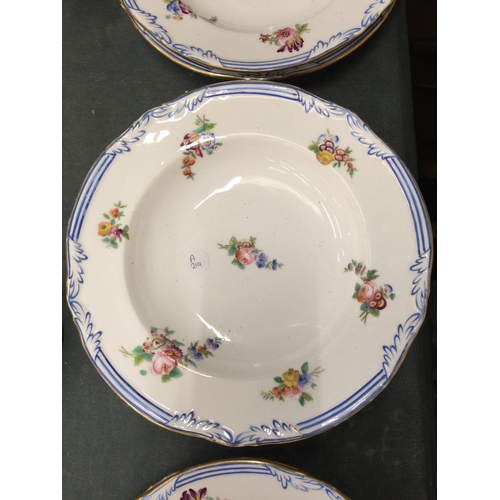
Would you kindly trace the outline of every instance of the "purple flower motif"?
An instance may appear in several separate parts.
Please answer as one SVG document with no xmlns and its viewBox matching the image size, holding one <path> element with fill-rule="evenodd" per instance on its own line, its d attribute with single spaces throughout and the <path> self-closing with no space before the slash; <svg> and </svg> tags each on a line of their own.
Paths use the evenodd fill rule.
<svg viewBox="0 0 500 500">
<path fill-rule="evenodd" d="M 211 350 L 215 350 L 219 348 L 219 345 L 213 339 L 209 338 L 207 338 L 206 343 L 207 347 L 211 349 Z"/>
<path fill-rule="evenodd" d="M 312 377 L 308 374 L 301 373 L 298 383 L 299 386 L 303 388 L 308 386 L 310 384 Z"/>
<path fill-rule="evenodd" d="M 272 270 L 276 270 L 278 267 L 278 263 L 276 259 L 275 258 L 272 262 Z"/>
<path fill-rule="evenodd" d="M 110 237 L 120 239 L 124 231 L 116 226 L 112 226 L 111 230 Z"/>
<path fill-rule="evenodd" d="M 266 265 L 268 261 L 268 259 L 266 255 L 262 252 L 258 255 L 256 262 L 258 268 L 264 268 Z"/>
<path fill-rule="evenodd" d="M 201 500 L 205 497 L 207 492 L 207 488 L 202 488 L 197 492 L 190 488 L 189 491 L 184 491 L 180 500 Z"/>
<path fill-rule="evenodd" d="M 335 150 L 335 146 L 333 142 L 329 140 L 328 140 L 319 146 L 319 150 L 322 151 L 326 151 L 332 154 L 333 154 Z"/>
<path fill-rule="evenodd" d="M 188 6 L 181 1 L 179 0 L 178 3 L 180 10 L 181 8 L 182 13 L 187 14 L 191 14 L 192 12 Z"/>
</svg>

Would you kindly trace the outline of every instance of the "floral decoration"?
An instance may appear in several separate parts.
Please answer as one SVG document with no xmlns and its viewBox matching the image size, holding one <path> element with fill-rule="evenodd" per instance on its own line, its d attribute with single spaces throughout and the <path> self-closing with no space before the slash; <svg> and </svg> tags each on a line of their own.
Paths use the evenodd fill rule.
<svg viewBox="0 0 500 500">
<path fill-rule="evenodd" d="M 203 152 L 209 155 L 213 154 L 218 147 L 222 146 L 222 142 L 217 142 L 215 135 L 210 132 L 217 124 L 212 122 L 203 115 L 203 118 L 197 115 L 196 124 L 197 128 L 191 132 L 186 134 L 180 145 L 184 149 L 183 154 L 184 156 L 181 168 L 186 179 L 194 179 L 195 174 L 192 169 L 198 158 L 203 158 Z"/>
<path fill-rule="evenodd" d="M 376 270 L 368 270 L 363 263 L 353 260 L 344 268 L 344 272 L 353 272 L 360 277 L 362 284 L 358 283 L 355 284 L 355 291 L 352 297 L 361 303 L 360 309 L 361 311 L 360 318 L 365 324 L 369 315 L 379 317 L 380 311 L 386 308 L 388 300 L 394 300 L 396 296 L 391 285 L 385 284 L 379 287 L 374 281 L 379 277 Z"/>
<path fill-rule="evenodd" d="M 232 236 L 228 245 L 218 244 L 220 249 L 224 249 L 228 251 L 228 256 L 234 256 L 232 263 L 243 270 L 248 266 L 255 263 L 258 268 L 263 269 L 276 270 L 284 266 L 275 259 L 269 259 L 265 253 L 255 247 L 256 238 L 251 236 L 248 240 L 244 240 L 238 241 L 234 236 Z"/>
<path fill-rule="evenodd" d="M 189 15 L 192 18 L 197 19 L 197 15 L 183 2 L 180 0 L 162 0 L 167 4 L 166 7 L 168 14 L 164 17 L 167 19 L 171 18 L 178 21 L 181 21 L 185 15 Z"/>
<path fill-rule="evenodd" d="M 203 500 L 201 499 L 210 500 L 221 500 L 218 496 L 214 499 L 214 498 L 210 496 L 206 496 L 207 492 L 207 488 L 206 487 L 198 490 L 198 492 L 190 488 L 190 489 L 183 492 L 181 497 L 180 500 Z"/>
<path fill-rule="evenodd" d="M 321 164 L 326 166 L 331 164 L 331 166 L 340 168 L 344 165 L 348 174 L 352 177 L 355 171 L 357 171 L 353 163 L 356 160 L 350 156 L 353 151 L 348 147 L 342 149 L 339 145 L 339 137 L 330 133 L 331 132 L 327 129 L 327 133 L 320 135 L 316 141 L 312 141 L 311 145 L 307 148 L 316 154 L 316 158 Z"/>
<path fill-rule="evenodd" d="M 151 327 L 150 334 L 143 343 L 135 348 L 130 352 L 121 347 L 120 352 L 126 356 L 134 358 L 134 366 L 140 366 L 145 362 L 149 364 L 149 371 L 154 375 L 160 375 L 162 382 L 167 382 L 172 379 L 181 377 L 183 375 L 180 367 L 197 366 L 196 361 L 200 361 L 213 356 L 212 351 L 217 351 L 222 340 L 207 338 L 203 344 L 198 341 L 191 343 L 189 347 L 185 347 L 184 343 L 169 337 L 175 333 L 167 327 L 163 329 Z M 141 375 L 147 375 L 147 370 L 141 369 Z M 185 352 L 181 349 L 185 348 Z"/>
<path fill-rule="evenodd" d="M 278 46 L 277 52 L 283 52 L 286 50 L 291 53 L 293 51 L 299 51 L 303 46 L 304 41 L 301 35 L 305 32 L 311 30 L 307 29 L 308 24 L 296 24 L 294 28 L 288 27 L 275 31 L 271 34 L 261 34 L 259 38 L 263 43 L 267 43 Z"/>
<path fill-rule="evenodd" d="M 121 205 L 120 200 L 118 203 L 114 203 L 114 208 L 110 209 L 108 213 L 104 213 L 103 216 L 106 220 L 98 224 L 97 234 L 104 237 L 101 241 L 105 244 L 107 248 L 118 248 L 118 244 L 124 240 L 122 239 L 130 240 L 128 233 L 129 229 L 128 225 L 122 226 L 122 224 L 117 222 L 124 216 L 123 209 L 127 207 L 126 205 Z"/>
<path fill-rule="evenodd" d="M 271 390 L 267 391 L 261 391 L 261 394 L 265 400 L 272 400 L 277 399 L 284 402 L 286 397 L 292 400 L 297 400 L 303 407 L 307 401 L 313 401 L 313 398 L 309 392 L 306 392 L 306 389 L 313 389 L 318 385 L 313 382 L 313 377 L 317 377 L 325 370 L 318 367 L 311 372 L 307 361 L 301 367 L 300 371 L 290 368 L 280 376 L 273 378 L 279 384 Z"/>
</svg>

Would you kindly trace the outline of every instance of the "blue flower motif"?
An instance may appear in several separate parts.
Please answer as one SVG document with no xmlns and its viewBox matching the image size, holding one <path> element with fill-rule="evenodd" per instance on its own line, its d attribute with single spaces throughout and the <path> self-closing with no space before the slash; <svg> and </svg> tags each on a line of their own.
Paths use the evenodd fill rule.
<svg viewBox="0 0 500 500">
<path fill-rule="evenodd" d="M 196 347 L 192 346 L 187 349 L 190 355 L 195 359 L 199 360 L 203 360 L 204 359 L 202 354 L 201 353 L 197 351 Z"/>
<path fill-rule="evenodd" d="M 304 387 L 308 386 L 310 384 L 312 377 L 308 374 L 301 374 L 298 383 L 298 385 L 303 388 Z"/>
<path fill-rule="evenodd" d="M 323 134 L 318 137 L 318 143 L 323 143 L 327 141 L 330 141 L 336 144 L 339 142 L 339 137 L 335 135 L 331 134 Z"/>
<path fill-rule="evenodd" d="M 215 350 L 219 348 L 219 345 L 213 339 L 209 338 L 206 341 L 206 343 L 207 347 L 213 350 Z"/>
<path fill-rule="evenodd" d="M 258 255 L 257 261 L 256 259 L 256 264 L 258 268 L 264 268 L 266 265 L 268 261 L 268 259 L 266 255 L 262 252 Z"/>
<path fill-rule="evenodd" d="M 216 139 L 214 134 L 205 132 L 201 134 L 200 133 L 199 142 L 200 145 L 203 150 L 210 150 L 214 148 L 216 144 Z"/>
<path fill-rule="evenodd" d="M 278 267 L 278 263 L 276 259 L 275 258 L 272 262 L 272 270 L 276 270 Z"/>
<path fill-rule="evenodd" d="M 182 13 L 178 3 L 178 0 L 174 0 L 167 4 L 166 9 L 170 12 L 171 12 L 175 15 L 181 15 Z"/>
</svg>

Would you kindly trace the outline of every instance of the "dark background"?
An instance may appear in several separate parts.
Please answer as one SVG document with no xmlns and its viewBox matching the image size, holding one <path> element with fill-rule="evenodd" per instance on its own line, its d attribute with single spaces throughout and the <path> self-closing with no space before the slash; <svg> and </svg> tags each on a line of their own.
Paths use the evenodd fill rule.
<svg viewBox="0 0 500 500">
<path fill-rule="evenodd" d="M 218 459 L 248 457 L 281 462 L 330 483 L 352 499 L 423 500 L 436 498 L 436 301 L 432 292 L 426 319 L 401 367 L 387 388 L 373 401 L 347 421 L 320 435 L 295 443 L 257 447 L 229 448 L 198 438 L 182 435 L 160 428 L 137 413 L 113 393 L 95 369 L 85 353 L 65 299 L 65 280 L 62 288 L 63 338 L 63 409 L 62 418 L 63 498 L 69 500 L 110 499 L 133 499 L 166 475 L 185 468 Z M 220 80 L 192 72 L 175 64 L 154 50 L 133 27 L 117 0 L 94 2 L 63 0 L 63 242 L 72 207 L 87 173 L 104 148 L 146 111 L 191 90 Z M 400 156 L 418 180 L 436 232 L 436 108 L 435 1 L 398 0 L 387 20 L 367 42 L 342 60 L 323 70 L 286 81 L 354 111 Z M 433 288 L 437 283 L 437 267 L 435 262 L 433 273 Z M 65 247 L 63 249 L 63 274 L 66 278 Z"/>
</svg>

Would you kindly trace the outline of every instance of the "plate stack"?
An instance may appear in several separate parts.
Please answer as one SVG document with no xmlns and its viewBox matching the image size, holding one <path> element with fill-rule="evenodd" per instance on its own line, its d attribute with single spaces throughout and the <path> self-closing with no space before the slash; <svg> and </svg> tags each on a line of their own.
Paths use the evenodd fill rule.
<svg viewBox="0 0 500 500">
<path fill-rule="evenodd" d="M 301 1 L 292 5 L 284 0 L 275 1 L 259 0 L 251 2 L 238 2 L 237 8 L 231 0 L 191 0 L 189 5 L 179 0 L 121 0 L 122 5 L 136 28 L 147 41 L 160 52 L 177 63 L 191 70 L 216 77 L 243 79 L 278 79 L 311 72 L 338 61 L 364 43 L 380 26 L 388 16 L 396 0 L 341 0 Z"/>
</svg>

